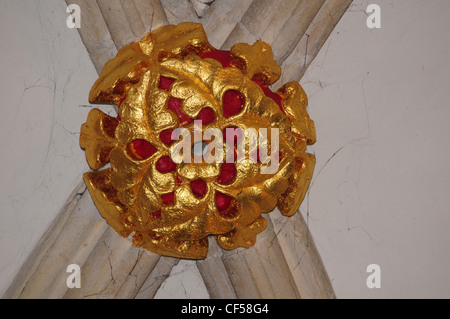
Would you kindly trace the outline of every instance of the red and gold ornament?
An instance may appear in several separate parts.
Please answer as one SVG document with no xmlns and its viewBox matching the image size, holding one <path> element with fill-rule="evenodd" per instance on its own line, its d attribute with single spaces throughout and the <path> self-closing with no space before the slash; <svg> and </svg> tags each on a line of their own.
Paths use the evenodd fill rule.
<svg viewBox="0 0 450 319">
<path fill-rule="evenodd" d="M 120 50 L 115 58 L 108 62 L 91 90 L 89 98 L 91 103 L 116 104 L 119 108 L 118 118 L 113 118 L 97 109 L 92 110 L 81 130 L 80 142 L 92 171 L 83 176 L 99 212 L 123 238 L 133 234 L 133 244 L 158 254 L 182 258 L 201 259 L 206 257 L 208 249 L 208 236 L 216 236 L 219 245 L 228 250 L 255 245 L 257 234 L 265 229 L 267 223 L 262 214 L 271 212 L 276 206 L 287 217 L 297 212 L 309 185 L 315 164 L 314 156 L 306 152 L 306 146 L 315 142 L 315 127 L 306 110 L 307 100 L 305 92 L 297 82 L 287 83 L 275 93 L 268 88 L 280 78 L 281 71 L 268 44 L 258 40 L 254 45 L 237 44 L 228 51 L 217 50 L 210 45 L 202 26 L 193 22 L 161 27 L 137 42 L 131 43 Z M 263 163 L 175 163 L 170 156 L 176 141 L 172 141 L 172 131 L 181 127 L 188 129 L 194 135 L 194 120 L 201 120 L 203 129 L 214 127 L 224 131 L 228 128 L 279 129 L 279 146 L 278 153 L 279 169 L 275 174 L 261 174 L 260 169 Z M 110 162 L 110 168 L 99 170 Z"/>
</svg>

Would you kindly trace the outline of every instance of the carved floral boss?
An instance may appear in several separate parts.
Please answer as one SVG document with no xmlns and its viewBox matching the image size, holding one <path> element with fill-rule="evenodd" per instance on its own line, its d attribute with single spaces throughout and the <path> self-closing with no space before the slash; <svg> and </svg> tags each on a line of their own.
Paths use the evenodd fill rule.
<svg viewBox="0 0 450 319">
<path fill-rule="evenodd" d="M 315 142 L 315 127 L 306 110 L 308 97 L 297 82 L 286 83 L 275 94 L 268 87 L 280 78 L 281 70 L 274 60 L 270 46 L 259 40 L 253 45 L 237 44 L 228 51 L 217 50 L 211 46 L 201 24 L 183 23 L 161 27 L 139 41 L 131 43 L 120 50 L 115 58 L 108 62 L 91 90 L 89 98 L 91 103 L 106 103 L 119 105 L 119 115 L 115 119 L 95 108 L 89 113 L 87 121 L 81 128 L 80 145 L 86 152 L 87 161 L 94 171 L 85 174 L 84 178 L 95 204 L 106 221 L 124 238 L 133 233 L 133 244 L 159 254 L 181 258 L 201 259 L 206 257 L 208 249 L 208 236 L 215 235 L 219 246 L 229 250 L 239 247 L 249 247 L 255 244 L 257 234 L 263 231 L 268 223 L 260 214 L 270 212 L 277 206 L 283 215 L 290 216 L 296 212 L 304 197 L 310 182 L 315 163 L 314 155 L 306 153 L 306 146 Z M 194 134 L 195 121 L 201 121 L 203 130 L 213 127 L 223 131 L 228 128 L 257 129 L 277 128 L 279 132 L 278 156 L 279 169 L 273 174 L 260 174 L 261 162 L 202 163 L 174 162 L 170 154 L 174 147 L 173 130 L 184 127 Z M 109 162 L 111 167 L 99 171 Z"/>
</svg>

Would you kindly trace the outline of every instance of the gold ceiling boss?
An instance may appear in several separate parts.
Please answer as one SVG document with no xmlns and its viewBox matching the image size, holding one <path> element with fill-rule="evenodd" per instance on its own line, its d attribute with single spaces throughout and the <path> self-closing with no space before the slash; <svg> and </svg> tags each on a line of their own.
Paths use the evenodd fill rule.
<svg viewBox="0 0 450 319">
<path fill-rule="evenodd" d="M 96 206 L 109 225 L 124 237 L 133 236 L 133 244 L 161 255 L 192 259 L 206 258 L 208 250 L 208 236 L 214 235 L 222 248 L 229 250 L 239 247 L 249 247 L 255 244 L 257 234 L 263 231 L 268 223 L 260 214 L 271 212 L 276 206 L 285 216 L 292 216 L 298 209 L 310 184 L 316 157 L 306 152 L 306 146 L 315 142 L 315 127 L 306 110 L 308 98 L 298 82 L 287 83 L 274 93 L 268 88 L 280 78 L 281 71 L 268 44 L 258 40 L 254 45 L 237 44 L 228 51 L 217 50 L 210 45 L 202 25 L 193 23 L 163 26 L 136 42 L 130 43 L 119 51 L 116 57 L 105 65 L 89 96 L 90 103 L 115 104 L 120 107 L 117 118 L 109 116 L 97 109 L 92 110 L 81 130 L 80 142 L 92 171 L 85 174 L 84 179 Z M 206 154 L 209 146 L 220 141 L 223 152 L 217 147 L 211 154 L 224 160 L 210 162 L 205 159 L 178 161 L 172 156 L 182 141 L 195 149 L 199 131 Z M 212 128 L 215 133 L 229 131 L 260 132 L 258 146 L 244 146 L 245 161 L 239 160 L 236 155 L 239 144 L 229 139 L 207 138 Z M 276 172 L 262 173 L 269 163 L 261 159 L 263 145 L 278 163 Z M 277 143 L 273 143 L 271 138 L 261 139 L 262 133 L 277 128 Z M 234 147 L 231 162 L 227 156 L 230 144 Z M 181 137 L 175 134 L 179 128 L 189 132 Z M 199 154 L 186 156 L 183 152 L 183 159 L 193 158 Z M 243 140 L 248 142 L 251 138 L 245 134 Z M 109 168 L 99 170 L 109 164 Z"/>
</svg>

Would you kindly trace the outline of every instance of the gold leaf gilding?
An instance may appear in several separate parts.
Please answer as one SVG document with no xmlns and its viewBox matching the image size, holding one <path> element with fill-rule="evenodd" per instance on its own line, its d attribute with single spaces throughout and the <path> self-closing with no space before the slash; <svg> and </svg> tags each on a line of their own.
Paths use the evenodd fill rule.
<svg viewBox="0 0 450 319">
<path fill-rule="evenodd" d="M 289 216 L 296 212 L 307 191 L 315 165 L 315 157 L 306 152 L 306 146 L 315 142 L 315 127 L 306 110 L 307 96 L 297 82 L 287 83 L 274 95 L 280 98 L 281 104 L 265 93 L 260 85 L 270 86 L 280 77 L 281 71 L 268 44 L 259 41 L 252 45 L 236 44 L 230 52 L 231 67 L 223 67 L 219 61 L 211 58 L 201 59 L 202 55 L 216 50 L 209 44 L 202 26 L 193 22 L 162 27 L 120 50 L 115 58 L 108 62 L 91 90 L 89 98 L 92 103 L 108 103 L 120 105 L 118 119 L 113 118 L 98 110 L 92 110 L 81 130 L 80 144 L 92 169 L 97 170 L 110 163 L 112 168 L 85 174 L 85 181 L 96 205 L 103 217 L 120 235 L 126 237 L 133 233 L 133 244 L 159 254 L 181 258 L 200 259 L 207 257 L 209 235 L 214 235 L 223 249 L 254 246 L 258 234 L 266 228 L 267 223 L 262 214 L 271 212 L 277 206 L 284 215 Z M 232 180 L 224 182 L 219 178 L 225 166 L 218 163 L 181 163 L 172 168 L 169 159 L 173 145 L 166 144 L 161 137 L 164 131 L 184 127 L 193 133 L 194 121 L 206 108 L 213 112 L 213 122 L 207 125 L 222 131 L 230 127 L 261 129 L 279 128 L 279 149 L 280 161 L 278 171 L 272 174 L 260 174 L 261 163 L 234 163 L 235 172 Z M 225 117 L 223 97 L 230 91 L 238 91 L 242 98 L 242 109 L 231 116 Z M 137 154 L 133 145 L 136 140 L 146 144 L 147 156 Z M 172 81 L 170 87 L 161 87 L 163 79 Z M 182 122 L 179 112 L 183 113 L 190 121 Z M 224 201 L 229 201 L 225 209 L 220 207 Z M 180 109 L 173 108 L 178 103 Z"/>
</svg>

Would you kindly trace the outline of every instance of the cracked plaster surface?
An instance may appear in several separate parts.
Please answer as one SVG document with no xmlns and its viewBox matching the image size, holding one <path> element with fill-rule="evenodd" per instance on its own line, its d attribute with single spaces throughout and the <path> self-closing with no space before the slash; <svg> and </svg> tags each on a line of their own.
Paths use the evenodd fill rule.
<svg viewBox="0 0 450 319">
<path fill-rule="evenodd" d="M 0 94 L 2 98 L 2 115 L 0 121 L 0 172 L 2 177 L 0 184 L 0 202 L 2 222 L 0 224 L 1 257 L 0 262 L 0 295 L 4 291 L 28 255 L 51 222 L 63 207 L 69 196 L 81 179 L 82 172 L 87 170 L 87 165 L 78 143 L 80 127 L 90 109 L 82 106 L 87 104 L 87 92 L 97 76 L 87 53 L 79 38 L 77 30 L 65 27 L 67 15 L 64 2 L 55 0 L 47 1 L 13 1 L 7 0 L 0 3 L 0 39 L 3 44 L 1 55 L 2 71 L 0 75 Z"/>
<path fill-rule="evenodd" d="M 447 245 L 450 240 L 448 229 L 450 222 L 449 208 L 450 167 L 447 160 L 450 150 L 448 139 L 450 133 L 447 83 L 450 79 L 450 66 L 447 53 L 450 49 L 450 38 L 444 34 L 449 27 L 448 16 L 450 5 L 448 1 L 433 0 L 428 2 L 388 0 L 376 1 L 381 7 L 382 29 L 367 29 L 366 24 L 367 14 L 365 10 L 373 1 L 355 0 L 305 74 L 302 83 L 309 97 L 309 112 L 316 125 L 318 138 L 312 149 L 317 158 L 316 170 L 305 201 L 301 207 L 338 297 L 387 298 L 450 297 L 449 255 Z M 367 266 L 371 264 L 380 264 L 382 274 L 381 289 L 367 289 Z"/>
</svg>

